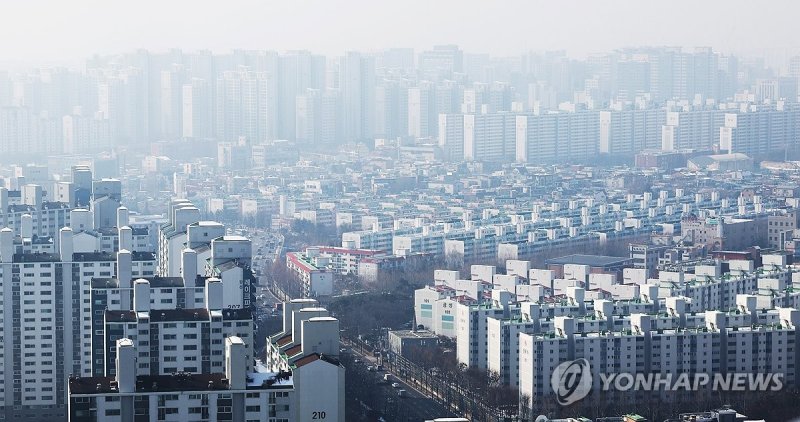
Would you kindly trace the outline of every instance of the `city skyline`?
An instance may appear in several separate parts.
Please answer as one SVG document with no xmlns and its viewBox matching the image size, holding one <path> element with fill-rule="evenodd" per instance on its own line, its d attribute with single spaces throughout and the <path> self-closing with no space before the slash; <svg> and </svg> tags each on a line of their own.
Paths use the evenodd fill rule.
<svg viewBox="0 0 800 422">
<path fill-rule="evenodd" d="M 721 422 L 800 421 L 800 45 L 794 27 L 800 3 L 792 1 L 474 1 L 258 0 L 132 2 L 31 0 L 0 5 L 0 147 L 0 422 L 658 422 Z"/>
<path fill-rule="evenodd" d="M 0 72 L 0 152 L 25 154 L 98 152 L 118 148 L 143 148 L 152 143 L 180 140 L 193 143 L 198 150 L 219 152 L 222 162 L 247 166 L 247 151 L 254 146 L 253 166 L 264 166 L 264 148 L 290 151 L 296 146 L 361 143 L 378 145 L 377 139 L 403 146 L 415 145 L 451 161 L 479 159 L 488 162 L 544 163 L 564 160 L 583 161 L 598 153 L 627 158 L 646 150 L 728 151 L 759 156 L 795 150 L 800 56 L 793 56 L 786 72 L 767 67 L 762 60 L 745 59 L 706 48 L 641 47 L 610 52 L 581 61 L 568 58 L 563 51 L 499 58 L 465 52 L 456 45 L 437 45 L 416 54 L 412 49 L 388 49 L 372 55 L 349 51 L 344 57 L 328 57 L 308 52 L 237 51 L 227 54 L 174 50 L 160 54 L 141 50 L 123 55 L 91 57 L 82 72 L 62 68 L 36 69 L 22 73 Z M 746 128 L 766 124 L 755 135 Z"/>
<path fill-rule="evenodd" d="M 294 2 L 283 4 L 264 4 L 248 1 L 228 2 L 225 7 L 187 7 L 183 4 L 160 4 L 150 1 L 132 10 L 107 5 L 103 2 L 89 1 L 63 6 L 56 2 L 42 1 L 8 4 L 0 22 L 0 37 L 20 41 L 0 46 L 0 67 L 14 67 L 23 63 L 76 65 L 93 54 L 117 54 L 141 48 L 156 51 L 178 48 L 189 50 L 208 49 L 218 54 L 236 49 L 276 50 L 281 51 L 307 49 L 319 54 L 340 55 L 349 50 L 370 52 L 393 47 L 408 47 L 419 51 L 438 44 L 457 44 L 465 51 L 503 57 L 533 51 L 566 50 L 570 57 L 583 58 L 593 53 L 640 45 L 712 46 L 722 52 L 751 56 L 764 56 L 769 64 L 783 66 L 789 56 L 800 53 L 800 46 L 791 35 L 792 13 L 771 13 L 769 30 L 764 30 L 761 20 L 752 19 L 764 10 L 755 2 L 672 2 L 660 4 L 616 1 L 613 5 L 588 2 L 570 4 L 511 1 L 505 9 L 486 14 L 481 4 L 447 1 L 426 4 L 419 2 L 375 5 L 359 0 L 333 4 L 322 2 Z M 775 11 L 791 11 L 795 4 L 787 1 L 771 2 Z M 572 13 L 577 9 L 586 13 Z"/>
</svg>

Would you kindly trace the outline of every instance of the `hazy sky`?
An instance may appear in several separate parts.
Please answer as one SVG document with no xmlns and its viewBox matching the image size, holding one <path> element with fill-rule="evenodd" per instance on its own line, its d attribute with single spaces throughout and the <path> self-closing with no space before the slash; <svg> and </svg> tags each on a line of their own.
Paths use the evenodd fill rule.
<svg viewBox="0 0 800 422">
<path fill-rule="evenodd" d="M 213 1 L 145 0 L 0 0 L 0 62 L 56 60 L 78 63 L 94 52 L 107 53 L 123 52 L 138 48 L 162 50 L 172 47 L 226 51 L 234 48 L 257 49 L 305 49 L 324 54 L 338 54 L 346 50 L 375 50 L 386 47 L 412 47 L 420 51 L 435 44 L 458 43 L 466 52 L 486 52 L 496 55 L 509 55 L 528 50 L 566 49 L 571 56 L 582 57 L 589 53 L 634 45 L 709 45 L 720 51 L 769 56 L 773 61 L 800 52 L 800 45 L 796 20 L 800 12 L 800 1 L 723 0 L 618 1 L 610 0 L 585 1 L 415 0 L 390 1 L 380 0 L 314 1 L 292 0 L 217 0 Z"/>
</svg>

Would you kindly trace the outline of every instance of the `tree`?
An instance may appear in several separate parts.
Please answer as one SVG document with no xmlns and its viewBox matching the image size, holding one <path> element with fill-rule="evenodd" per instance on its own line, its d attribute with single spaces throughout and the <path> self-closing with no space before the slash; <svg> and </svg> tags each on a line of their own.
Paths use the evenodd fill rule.
<svg viewBox="0 0 800 422">
<path fill-rule="evenodd" d="M 445 267 L 449 270 L 459 270 L 463 268 L 464 264 L 464 255 L 455 251 L 448 251 L 445 257 Z"/>
</svg>

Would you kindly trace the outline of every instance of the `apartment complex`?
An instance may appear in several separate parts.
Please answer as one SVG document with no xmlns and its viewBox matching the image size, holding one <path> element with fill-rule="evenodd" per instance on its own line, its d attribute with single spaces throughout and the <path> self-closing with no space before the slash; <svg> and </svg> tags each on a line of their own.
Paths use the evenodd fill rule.
<svg viewBox="0 0 800 422">
<path fill-rule="evenodd" d="M 324 414 L 326 419 L 345 422 L 344 394 L 345 370 L 338 360 L 340 348 L 339 320 L 329 316 L 328 310 L 319 307 L 319 303 L 314 299 L 295 299 L 283 304 L 282 330 L 268 337 L 264 365 L 272 372 L 291 372 L 295 388 L 299 393 L 293 397 L 292 407 L 296 410 L 293 420 L 305 420 L 314 419 L 313 415 Z"/>
<path fill-rule="evenodd" d="M 115 346 L 115 370 L 113 376 L 100 376 L 69 379 L 69 420 L 77 422 L 111 421 L 216 420 L 286 422 L 296 420 L 292 400 L 299 393 L 295 392 L 291 373 L 271 373 L 261 365 L 249 370 L 245 340 L 235 336 L 225 337 L 223 360 L 226 364 L 218 372 L 197 374 L 184 372 L 156 375 L 141 375 L 136 372 L 137 354 L 133 341 L 127 338 L 117 340 Z"/>
<path fill-rule="evenodd" d="M 650 278 L 646 271 L 630 267 L 624 269 L 622 279 L 617 278 L 616 269 L 594 270 L 587 264 L 567 264 L 560 270 L 532 268 L 526 261 L 507 261 L 507 274 L 498 274 L 493 266 L 474 265 L 469 280 L 460 279 L 455 271 L 436 270 L 434 285 L 415 291 L 415 320 L 417 325 L 455 340 L 458 361 L 468 366 L 496 372 L 504 384 L 518 387 L 523 395 L 534 401 L 547 399 L 553 393 L 549 376 L 561 362 L 587 358 L 596 378 L 601 373 L 782 373 L 790 386 L 797 383 L 794 370 L 798 357 L 793 346 L 797 340 L 799 321 L 797 283 L 794 266 L 787 265 L 786 254 L 765 254 L 757 267 L 754 261 L 735 259 L 692 265 L 690 274 L 682 270 L 660 272 L 658 278 Z"/>
</svg>

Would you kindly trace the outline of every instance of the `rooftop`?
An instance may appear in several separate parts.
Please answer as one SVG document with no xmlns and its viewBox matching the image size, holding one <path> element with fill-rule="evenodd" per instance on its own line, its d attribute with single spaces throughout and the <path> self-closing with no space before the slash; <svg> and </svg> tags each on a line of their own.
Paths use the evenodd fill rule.
<svg viewBox="0 0 800 422">
<path fill-rule="evenodd" d="M 119 288 L 119 281 L 115 278 L 92 278 L 91 283 L 91 289 L 112 289 Z"/>
<path fill-rule="evenodd" d="M 296 355 L 302 352 L 302 344 L 298 344 L 288 349 L 284 352 L 286 356 L 291 357 Z"/>
<path fill-rule="evenodd" d="M 217 227 L 224 226 L 223 224 L 218 222 L 212 221 L 199 221 L 191 224 L 189 224 L 193 226 L 212 227 Z"/>
<path fill-rule="evenodd" d="M 171 288 L 184 287 L 183 279 L 180 277 L 171 277 L 154 276 L 150 277 L 141 277 L 144 279 L 149 281 L 151 288 Z M 192 287 L 197 287 L 195 286 L 189 286 Z"/>
<path fill-rule="evenodd" d="M 409 338 L 413 339 L 416 338 L 438 338 L 437 335 L 427 330 L 394 330 L 389 332 L 390 335 L 393 335 L 404 339 Z"/>
<path fill-rule="evenodd" d="M 309 355 L 299 359 L 294 362 L 294 367 L 298 368 L 311 363 L 315 361 L 320 360 L 327 362 L 334 365 L 339 365 L 339 361 L 337 359 L 330 357 L 326 355 L 322 355 L 315 353 Z"/>
<path fill-rule="evenodd" d="M 237 235 L 226 235 L 216 239 L 214 240 L 231 241 L 248 241 L 250 240 L 246 237 Z"/>
<path fill-rule="evenodd" d="M 58 254 L 44 253 L 40 253 L 24 253 L 20 254 L 18 253 L 14 254 L 13 258 L 13 262 L 18 263 L 48 262 L 60 262 L 60 258 Z"/>
<path fill-rule="evenodd" d="M 73 261 L 78 262 L 104 261 L 115 261 L 116 257 L 113 254 L 105 252 L 86 252 L 84 253 L 73 253 Z"/>
<path fill-rule="evenodd" d="M 152 252 L 140 251 L 132 251 L 131 253 L 133 262 L 134 261 L 152 261 L 156 259 L 155 255 L 156 254 Z"/>
<path fill-rule="evenodd" d="M 545 262 L 548 264 L 562 265 L 571 264 L 585 265 L 593 267 L 599 267 L 615 265 L 622 265 L 631 258 L 625 257 L 608 256 L 596 255 L 574 254 L 550 259 Z"/>
<path fill-rule="evenodd" d="M 186 374 L 180 373 L 173 375 L 145 375 L 136 377 L 136 393 L 151 392 L 205 391 L 220 390 L 228 390 L 228 382 L 223 373 L 207 374 Z M 98 394 L 103 395 L 118 392 L 116 377 L 74 377 L 69 379 L 69 389 L 72 394 Z"/>
<path fill-rule="evenodd" d="M 212 315 L 206 308 L 197 308 L 195 309 L 173 309 L 151 310 L 147 314 L 152 322 L 193 321 L 208 321 Z M 137 316 L 136 312 L 132 311 L 109 311 L 105 312 L 106 321 L 113 322 L 132 322 L 136 320 Z M 223 320 L 253 320 L 250 309 L 243 308 L 241 309 L 226 309 L 222 310 L 222 314 Z"/>
<path fill-rule="evenodd" d="M 146 227 L 132 227 L 132 235 L 135 236 L 141 236 L 148 235 L 150 230 Z"/>
<path fill-rule="evenodd" d="M 280 387 L 290 387 L 293 385 L 293 381 L 291 373 L 283 372 L 275 373 L 268 370 L 261 361 L 256 361 L 254 372 L 247 374 L 247 385 L 248 389 L 257 388 L 267 388 L 271 387 L 275 388 Z"/>
</svg>

